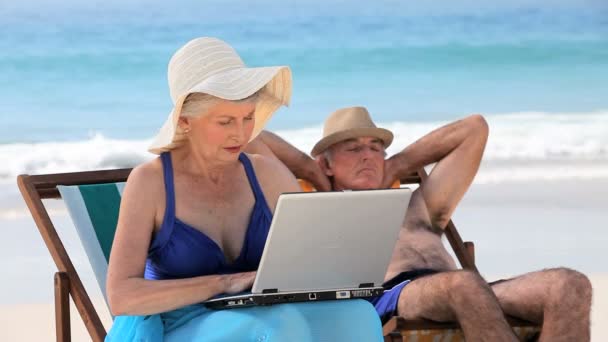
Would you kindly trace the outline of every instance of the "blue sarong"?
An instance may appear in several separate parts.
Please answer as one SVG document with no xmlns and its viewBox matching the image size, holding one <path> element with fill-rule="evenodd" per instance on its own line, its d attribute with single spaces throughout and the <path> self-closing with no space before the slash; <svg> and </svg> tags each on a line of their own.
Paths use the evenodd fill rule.
<svg viewBox="0 0 608 342">
<path fill-rule="evenodd" d="M 341 301 L 308 302 L 223 310 L 212 310 L 200 305 L 193 305 L 165 313 L 147 316 L 117 316 L 105 341 L 136 341 L 140 342 L 181 341 L 253 341 L 257 342 L 280 341 L 333 341 L 337 340 L 356 341 L 382 341 L 382 328 L 379 317 L 371 304 L 363 300 L 347 300 Z"/>
</svg>

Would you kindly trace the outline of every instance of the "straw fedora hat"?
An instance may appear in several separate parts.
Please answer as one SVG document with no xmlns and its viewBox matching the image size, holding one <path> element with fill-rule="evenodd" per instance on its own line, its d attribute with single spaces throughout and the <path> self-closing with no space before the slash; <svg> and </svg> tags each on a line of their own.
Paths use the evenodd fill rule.
<svg viewBox="0 0 608 342">
<path fill-rule="evenodd" d="M 264 95 L 258 100 L 255 111 L 255 123 L 251 140 L 255 137 L 263 128 L 272 115 L 280 106 L 289 104 L 291 93 L 291 72 L 288 66 L 283 66 L 248 68 L 233 48 L 226 43 L 216 38 L 203 37 L 192 40 L 179 49 L 171 58 L 168 68 L 168 80 L 171 97 L 174 107 L 168 118 L 154 138 L 148 150 L 153 153 L 158 154 L 175 148 L 183 144 L 186 139 L 186 135 L 178 125 L 184 100 L 191 93 L 205 93 L 226 100 L 238 100 L 247 98 L 265 87 Z"/>
<path fill-rule="evenodd" d="M 389 130 L 376 127 L 369 114 L 366 108 L 362 107 L 351 107 L 337 110 L 328 117 L 324 124 L 323 137 L 312 149 L 311 154 L 314 158 L 331 146 L 344 140 L 361 137 L 374 137 L 383 141 L 384 147 L 388 147 L 392 143 L 393 135 Z"/>
</svg>

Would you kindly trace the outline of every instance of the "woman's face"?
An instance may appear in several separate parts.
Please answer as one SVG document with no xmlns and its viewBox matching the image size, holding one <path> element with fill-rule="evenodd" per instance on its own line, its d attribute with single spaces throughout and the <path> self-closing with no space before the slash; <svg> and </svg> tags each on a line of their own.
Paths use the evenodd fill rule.
<svg viewBox="0 0 608 342">
<path fill-rule="evenodd" d="M 204 158 L 220 161 L 232 161 L 236 160 L 250 139 L 254 127 L 255 119 L 254 114 L 256 106 L 254 102 L 243 102 L 237 103 L 225 100 L 220 100 L 210 107 L 207 112 L 200 116 L 188 118 L 182 128 L 189 128 L 189 142 L 192 148 L 203 155 Z"/>
</svg>

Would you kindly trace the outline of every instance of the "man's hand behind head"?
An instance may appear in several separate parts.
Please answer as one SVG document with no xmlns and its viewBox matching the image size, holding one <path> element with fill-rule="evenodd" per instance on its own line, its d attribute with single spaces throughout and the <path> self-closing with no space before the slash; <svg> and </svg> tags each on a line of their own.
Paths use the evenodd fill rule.
<svg viewBox="0 0 608 342">
<path fill-rule="evenodd" d="M 332 189 L 330 180 L 325 174 L 319 164 L 321 156 L 319 156 L 315 159 L 311 159 L 311 163 L 307 163 L 307 165 L 305 177 L 301 177 L 311 183 L 312 183 L 317 191 L 331 191 Z"/>
<path fill-rule="evenodd" d="M 391 188 L 394 183 L 399 180 L 399 170 L 396 163 L 392 157 L 385 160 L 384 167 L 384 173 L 383 180 L 381 184 L 381 188 Z"/>
</svg>

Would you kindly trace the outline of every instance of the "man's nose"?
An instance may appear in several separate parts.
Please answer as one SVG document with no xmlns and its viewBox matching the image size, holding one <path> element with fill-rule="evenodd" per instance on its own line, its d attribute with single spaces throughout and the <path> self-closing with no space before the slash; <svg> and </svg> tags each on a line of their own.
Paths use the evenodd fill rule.
<svg viewBox="0 0 608 342">
<path fill-rule="evenodd" d="M 374 152 L 371 147 L 363 147 L 362 150 L 362 158 L 365 159 L 369 159 L 374 156 Z"/>
</svg>

